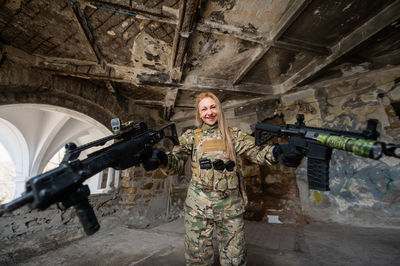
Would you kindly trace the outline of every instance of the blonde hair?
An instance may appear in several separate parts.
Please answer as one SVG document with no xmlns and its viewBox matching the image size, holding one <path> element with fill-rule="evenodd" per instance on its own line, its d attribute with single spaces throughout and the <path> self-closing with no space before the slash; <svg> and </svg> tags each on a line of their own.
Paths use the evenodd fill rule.
<svg viewBox="0 0 400 266">
<path fill-rule="evenodd" d="M 222 135 L 222 138 L 225 145 L 227 157 L 236 163 L 236 158 L 230 132 L 222 109 L 222 106 L 219 100 L 216 95 L 211 92 L 204 92 L 197 95 L 195 103 L 196 115 L 196 121 L 198 128 L 199 126 L 200 128 L 203 123 L 202 119 L 200 117 L 199 102 L 205 98 L 210 98 L 214 100 L 217 106 L 218 113 L 217 117 L 218 127 Z"/>
</svg>

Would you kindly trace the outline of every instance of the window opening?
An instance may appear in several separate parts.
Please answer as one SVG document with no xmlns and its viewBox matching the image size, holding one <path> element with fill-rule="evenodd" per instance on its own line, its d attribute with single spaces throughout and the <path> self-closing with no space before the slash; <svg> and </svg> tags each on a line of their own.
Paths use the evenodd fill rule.
<svg viewBox="0 0 400 266">
<path fill-rule="evenodd" d="M 15 167 L 8 152 L 0 142 L 0 204 L 3 204 L 8 202 L 12 200 L 13 195 L 15 187 L 15 183 L 14 183 L 13 179 L 15 176 Z"/>
</svg>

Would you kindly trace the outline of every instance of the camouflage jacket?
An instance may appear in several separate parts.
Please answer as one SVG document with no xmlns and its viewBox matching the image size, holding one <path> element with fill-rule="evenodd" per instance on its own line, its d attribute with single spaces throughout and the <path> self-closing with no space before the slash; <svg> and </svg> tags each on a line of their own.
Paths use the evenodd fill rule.
<svg viewBox="0 0 400 266">
<path fill-rule="evenodd" d="M 172 152 L 168 153 L 168 164 L 165 170 L 170 174 L 176 173 L 180 174 L 183 173 L 185 163 L 190 155 L 192 167 L 192 182 L 199 188 L 203 190 L 214 191 L 219 191 L 234 190 L 239 188 L 238 172 L 236 165 L 233 171 L 209 169 L 200 169 L 198 161 L 202 158 L 206 158 L 212 161 L 220 159 L 225 162 L 230 161 L 225 152 L 225 148 L 222 141 L 222 136 L 217 125 L 211 126 L 203 124 L 201 129 L 197 129 L 198 133 L 195 133 L 196 130 L 189 129 L 179 137 L 179 145 L 174 146 Z M 236 157 L 244 156 L 253 163 L 260 164 L 275 164 L 276 161 L 272 153 L 273 145 L 267 145 L 263 147 L 255 146 L 254 137 L 246 134 L 237 128 L 230 128 L 232 138 L 232 142 L 235 150 Z"/>
</svg>

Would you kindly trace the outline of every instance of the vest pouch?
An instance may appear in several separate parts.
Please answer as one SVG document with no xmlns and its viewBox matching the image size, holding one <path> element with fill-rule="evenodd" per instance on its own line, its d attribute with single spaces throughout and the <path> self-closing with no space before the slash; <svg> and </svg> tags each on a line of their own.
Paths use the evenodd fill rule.
<svg viewBox="0 0 400 266">
<path fill-rule="evenodd" d="M 225 170 L 223 171 L 213 169 L 214 175 L 214 189 L 217 191 L 225 191 L 228 189 L 227 185 L 227 181 L 226 176 L 224 172 L 226 172 Z"/>
<path fill-rule="evenodd" d="M 233 190 L 238 188 L 239 187 L 238 182 L 238 180 L 235 172 L 233 171 L 230 172 L 226 170 L 221 171 L 215 170 L 214 171 L 214 188 L 216 191 L 220 191 Z"/>
<path fill-rule="evenodd" d="M 238 178 L 235 171 L 230 171 L 224 170 L 225 173 L 226 171 L 227 188 L 231 190 L 237 189 L 239 187 L 239 183 Z"/>
<path fill-rule="evenodd" d="M 201 187 L 208 190 L 212 190 L 213 188 L 214 173 L 213 169 L 199 169 L 200 176 L 199 180 L 195 180 L 200 186 Z"/>
</svg>

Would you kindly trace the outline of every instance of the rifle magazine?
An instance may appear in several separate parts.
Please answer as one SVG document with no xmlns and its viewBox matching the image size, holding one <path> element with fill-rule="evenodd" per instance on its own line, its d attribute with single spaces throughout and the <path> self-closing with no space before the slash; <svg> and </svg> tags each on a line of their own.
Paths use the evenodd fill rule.
<svg viewBox="0 0 400 266">
<path fill-rule="evenodd" d="M 330 190 L 329 185 L 329 161 L 312 158 L 308 158 L 307 166 L 307 170 L 309 189 L 313 189 L 323 191 L 328 191 Z"/>
</svg>

